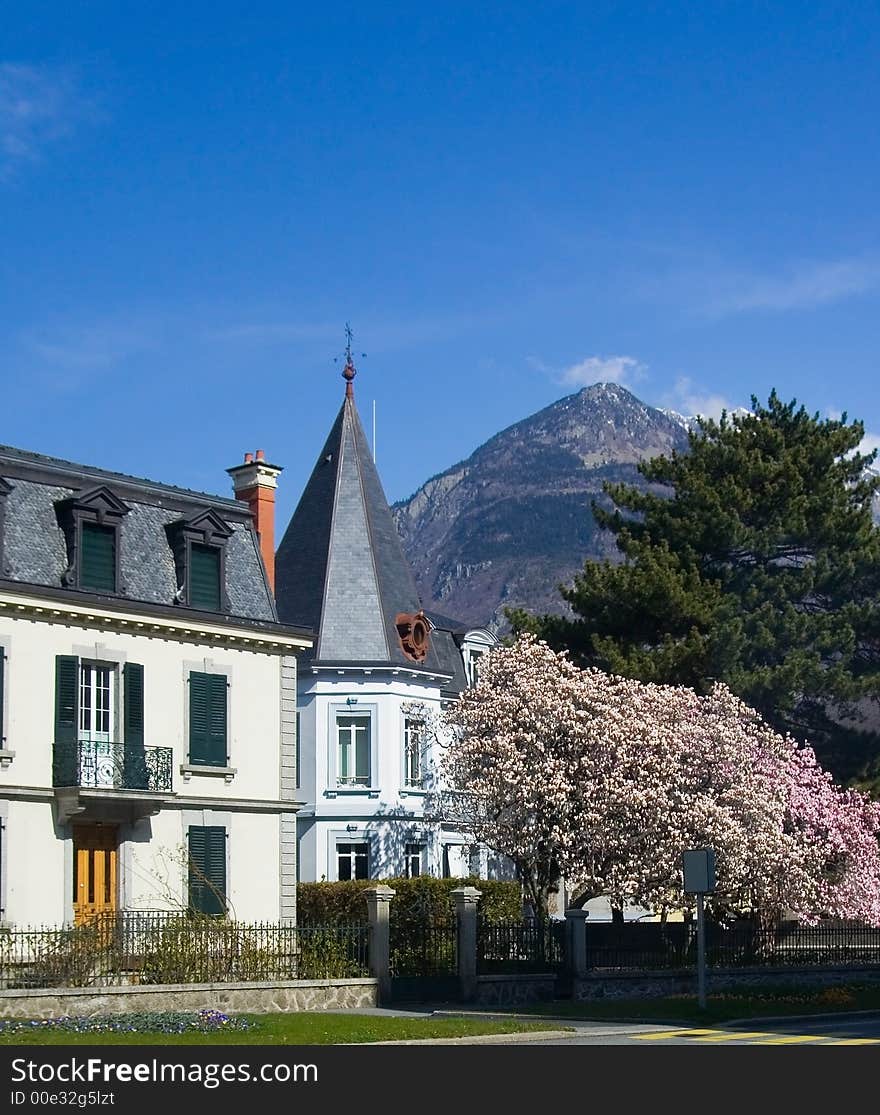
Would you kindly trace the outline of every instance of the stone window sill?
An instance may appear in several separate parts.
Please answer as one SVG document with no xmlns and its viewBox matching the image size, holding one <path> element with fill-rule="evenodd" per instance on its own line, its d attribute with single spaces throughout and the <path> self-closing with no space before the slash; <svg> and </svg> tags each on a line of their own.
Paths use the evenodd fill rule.
<svg viewBox="0 0 880 1115">
<path fill-rule="evenodd" d="M 358 795 L 373 798 L 379 798 L 379 788 L 364 786 L 355 787 L 347 786 L 328 788 L 324 793 L 327 798 L 334 798 L 339 795 L 344 796 Z"/>
<path fill-rule="evenodd" d="M 0 749 L 0 766 L 4 769 L 8 767 L 16 755 L 15 751 L 3 749 Z"/>
<path fill-rule="evenodd" d="M 403 786 L 400 791 L 400 797 L 411 796 L 419 796 L 423 797 L 427 795 L 428 791 L 422 787 L 412 786 Z"/>
<path fill-rule="evenodd" d="M 195 764 L 181 764 L 180 768 L 180 772 L 183 777 L 184 782 L 189 782 L 193 775 L 200 775 L 212 777 L 223 777 L 226 783 L 231 783 L 237 772 L 237 768 L 233 768 L 228 766 L 218 766 Z"/>
</svg>

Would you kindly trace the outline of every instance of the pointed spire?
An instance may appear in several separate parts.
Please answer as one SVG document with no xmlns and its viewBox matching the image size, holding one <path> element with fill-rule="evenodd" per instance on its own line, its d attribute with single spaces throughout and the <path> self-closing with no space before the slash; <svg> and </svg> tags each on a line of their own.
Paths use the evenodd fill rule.
<svg viewBox="0 0 880 1115">
<path fill-rule="evenodd" d="M 316 632 L 313 660 L 319 662 L 383 664 L 440 671 L 440 661 L 421 611 L 420 597 L 375 466 L 354 400 L 345 398 L 276 554 L 276 599 L 279 617 L 286 623 L 300 623 Z"/>
<path fill-rule="evenodd" d="M 354 396 L 353 385 L 353 381 L 356 374 L 356 370 L 353 364 L 351 348 L 351 344 L 353 336 L 350 324 L 346 323 L 345 331 L 347 342 L 345 352 L 345 364 L 341 374 L 346 381 L 345 397 L 352 400 Z"/>
</svg>

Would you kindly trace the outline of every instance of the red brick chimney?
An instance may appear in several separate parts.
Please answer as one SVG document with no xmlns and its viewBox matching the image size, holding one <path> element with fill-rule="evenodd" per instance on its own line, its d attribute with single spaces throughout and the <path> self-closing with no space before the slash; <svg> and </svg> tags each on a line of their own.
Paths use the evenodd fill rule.
<svg viewBox="0 0 880 1115">
<path fill-rule="evenodd" d="M 275 490 L 282 467 L 269 464 L 262 449 L 258 449 L 255 454 L 245 453 L 243 464 L 226 470 L 232 478 L 235 498 L 248 504 L 254 521 L 259 540 L 260 549 L 270 588 L 274 591 L 274 558 L 275 552 L 274 533 Z"/>
</svg>

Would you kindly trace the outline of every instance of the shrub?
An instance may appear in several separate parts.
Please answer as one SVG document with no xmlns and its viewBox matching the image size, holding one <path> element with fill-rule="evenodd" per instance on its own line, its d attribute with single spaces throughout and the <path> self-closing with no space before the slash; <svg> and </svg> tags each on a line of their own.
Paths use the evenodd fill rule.
<svg viewBox="0 0 880 1115">
<path fill-rule="evenodd" d="M 367 904 L 364 892 L 381 882 L 395 890 L 396 894 L 390 905 L 390 921 L 392 926 L 409 922 L 445 923 L 454 919 L 454 903 L 450 896 L 452 890 L 465 885 L 474 886 L 482 892 L 477 911 L 490 922 L 520 920 L 522 911 L 520 884 L 514 881 L 484 880 L 475 877 L 440 879 L 429 876 L 392 878 L 381 880 L 351 880 L 335 882 L 299 883 L 297 889 L 297 922 L 301 925 L 363 924 L 367 917 Z"/>
</svg>

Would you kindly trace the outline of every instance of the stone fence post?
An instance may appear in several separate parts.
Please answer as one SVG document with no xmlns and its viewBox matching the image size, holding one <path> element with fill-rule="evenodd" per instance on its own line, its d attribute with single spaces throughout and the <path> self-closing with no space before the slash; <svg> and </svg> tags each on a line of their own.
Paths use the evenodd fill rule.
<svg viewBox="0 0 880 1115">
<path fill-rule="evenodd" d="M 586 921 L 590 912 L 581 908 L 570 908 L 565 911 L 565 925 L 566 963 L 570 976 L 574 979 L 583 979 L 587 975 Z"/>
<path fill-rule="evenodd" d="M 375 887 L 367 889 L 365 895 L 368 906 L 369 924 L 369 941 L 368 948 L 369 964 L 371 975 L 378 980 L 378 1004 L 389 1001 L 391 988 L 390 955 L 389 905 L 396 892 L 386 885 L 380 884 Z"/>
<path fill-rule="evenodd" d="M 449 892 L 455 906 L 457 927 L 456 938 L 456 958 L 461 1000 L 465 1002 L 474 1002 L 477 997 L 477 904 L 483 892 L 471 886 L 463 886 Z"/>
</svg>

